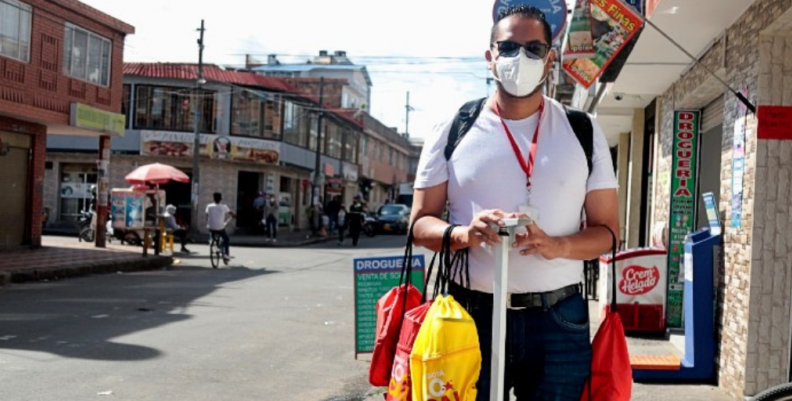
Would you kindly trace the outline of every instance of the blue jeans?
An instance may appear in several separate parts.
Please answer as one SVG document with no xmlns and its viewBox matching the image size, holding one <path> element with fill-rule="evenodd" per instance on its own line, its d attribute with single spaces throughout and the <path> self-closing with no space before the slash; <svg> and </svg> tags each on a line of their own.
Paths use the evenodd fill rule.
<svg viewBox="0 0 792 401">
<path fill-rule="evenodd" d="M 212 236 L 219 236 L 223 239 L 224 249 L 224 255 L 229 257 L 230 253 L 230 239 L 226 231 L 224 230 L 212 230 L 211 233 Z"/>
<path fill-rule="evenodd" d="M 578 293 L 560 301 L 550 308 L 535 308 L 507 311 L 505 386 L 504 400 L 509 400 L 508 393 L 513 388 L 517 401 L 579 401 L 586 381 L 590 374 L 591 352 L 587 301 Z M 451 293 L 468 311 L 476 323 L 482 354 L 482 367 L 477 385 L 479 401 L 488 401 L 490 394 L 490 377 L 492 338 L 492 305 L 469 303 L 461 292 L 452 288 Z"/>
</svg>

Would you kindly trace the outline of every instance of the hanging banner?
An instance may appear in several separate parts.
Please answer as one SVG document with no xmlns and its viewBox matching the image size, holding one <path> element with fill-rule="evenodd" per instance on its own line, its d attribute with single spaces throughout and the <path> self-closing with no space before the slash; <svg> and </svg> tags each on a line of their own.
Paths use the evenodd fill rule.
<svg viewBox="0 0 792 401">
<path fill-rule="evenodd" d="M 745 146 L 746 124 L 744 118 L 738 118 L 735 122 L 734 126 L 733 145 L 732 183 L 732 201 L 731 228 L 741 228 L 742 215 L 743 185 L 743 181 L 745 169 Z"/>
<path fill-rule="evenodd" d="M 684 271 L 679 268 L 684 257 L 684 242 L 687 235 L 693 231 L 695 223 L 697 180 L 697 162 L 699 139 L 700 111 L 675 111 L 674 125 L 673 160 L 671 176 L 670 227 L 669 231 L 668 274 L 667 326 L 673 328 L 682 327 Z"/>
<path fill-rule="evenodd" d="M 244 161 L 265 164 L 278 164 L 280 157 L 280 142 L 270 140 L 231 136 L 232 137 L 204 134 L 200 134 L 200 139 L 199 157 L 223 160 Z M 141 155 L 156 156 L 192 157 L 194 133 L 159 131 L 141 131 Z"/>
<path fill-rule="evenodd" d="M 565 30 L 567 18 L 567 9 L 566 0 L 496 0 L 493 9 L 493 21 L 497 21 L 499 13 L 511 7 L 522 5 L 530 6 L 534 6 L 544 13 L 546 19 L 550 25 L 554 42 L 560 39 L 562 34 Z"/>
<path fill-rule="evenodd" d="M 758 111 L 758 139 L 763 140 L 792 140 L 792 107 L 784 106 L 759 106 Z"/>
<path fill-rule="evenodd" d="M 574 59 L 582 57 L 593 57 L 595 54 L 591 28 L 591 17 L 589 0 L 577 0 L 570 26 L 567 43 L 567 49 L 563 52 L 564 59 Z"/>
<path fill-rule="evenodd" d="M 592 85 L 630 40 L 643 27 L 643 22 L 635 9 L 619 0 L 590 0 L 591 28 L 591 34 L 594 53 L 588 57 L 566 58 L 563 63 L 564 71 L 579 83 L 587 89 Z M 568 50 L 572 43 L 572 39 L 570 35 Z"/>
</svg>

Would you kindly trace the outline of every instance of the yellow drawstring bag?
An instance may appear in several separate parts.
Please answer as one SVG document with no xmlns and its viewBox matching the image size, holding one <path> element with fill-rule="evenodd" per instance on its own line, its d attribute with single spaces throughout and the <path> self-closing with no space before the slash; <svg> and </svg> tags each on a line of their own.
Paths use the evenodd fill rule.
<svg viewBox="0 0 792 401">
<path fill-rule="evenodd" d="M 417 335 L 410 357 L 410 369 L 412 381 L 412 401 L 475 401 L 477 392 L 475 386 L 478 380 L 482 361 L 478 335 L 474 321 L 464 308 L 451 296 L 438 295 L 434 300 Z"/>
</svg>

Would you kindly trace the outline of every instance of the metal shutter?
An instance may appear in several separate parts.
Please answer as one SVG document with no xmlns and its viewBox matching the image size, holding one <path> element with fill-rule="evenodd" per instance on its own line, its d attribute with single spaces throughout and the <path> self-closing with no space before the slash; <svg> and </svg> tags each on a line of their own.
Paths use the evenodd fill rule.
<svg viewBox="0 0 792 401">
<path fill-rule="evenodd" d="M 0 223 L 0 249 L 20 247 L 24 242 L 28 231 L 26 226 L 28 210 L 27 204 L 29 200 L 28 177 L 30 158 L 30 138 L 25 135 L 2 133 L 1 139 L 5 146 L 9 146 L 7 155 L 0 155 Z"/>
<path fill-rule="evenodd" d="M 705 133 L 711 129 L 716 127 L 722 124 L 724 119 L 724 106 L 725 100 L 724 96 L 721 96 L 704 108 L 702 115 L 701 132 Z"/>
</svg>

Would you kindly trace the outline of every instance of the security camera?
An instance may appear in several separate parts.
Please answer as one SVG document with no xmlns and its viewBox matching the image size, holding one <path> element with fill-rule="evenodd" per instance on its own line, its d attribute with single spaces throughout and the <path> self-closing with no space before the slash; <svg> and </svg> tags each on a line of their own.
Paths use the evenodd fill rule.
<svg viewBox="0 0 792 401">
<path fill-rule="evenodd" d="M 624 99 L 624 95 L 622 94 L 614 94 L 614 97 L 616 101 L 622 101 Z"/>
</svg>

